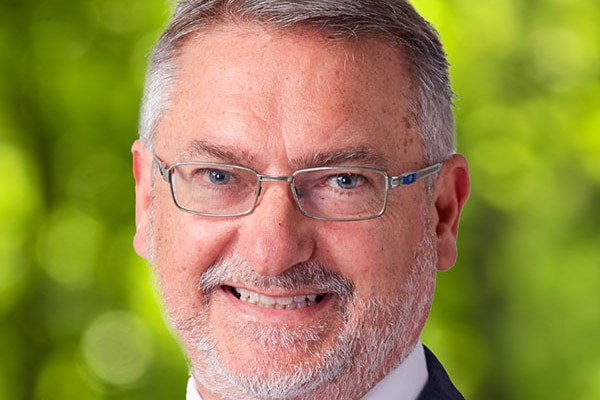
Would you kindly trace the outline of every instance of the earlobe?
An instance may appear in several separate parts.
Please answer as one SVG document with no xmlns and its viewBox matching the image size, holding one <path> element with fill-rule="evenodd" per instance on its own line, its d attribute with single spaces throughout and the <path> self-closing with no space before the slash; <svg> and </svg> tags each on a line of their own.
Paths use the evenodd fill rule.
<svg viewBox="0 0 600 400">
<path fill-rule="evenodd" d="M 461 211 L 469 195 L 470 185 L 468 166 L 466 159 L 461 155 L 456 154 L 444 162 L 443 167 L 437 180 L 435 185 L 434 198 L 434 204 L 437 217 L 436 234 L 437 239 L 438 269 L 442 271 L 448 270 L 454 265 L 457 255 L 456 242 Z"/>
<path fill-rule="evenodd" d="M 148 233 L 151 197 L 151 163 L 150 156 L 145 146 L 140 140 L 136 140 L 132 146 L 133 164 L 133 172 L 135 180 L 135 190 L 136 198 L 135 202 L 136 212 L 136 232 L 134 238 L 134 249 L 142 258 L 148 258 L 148 246 L 149 242 Z"/>
</svg>

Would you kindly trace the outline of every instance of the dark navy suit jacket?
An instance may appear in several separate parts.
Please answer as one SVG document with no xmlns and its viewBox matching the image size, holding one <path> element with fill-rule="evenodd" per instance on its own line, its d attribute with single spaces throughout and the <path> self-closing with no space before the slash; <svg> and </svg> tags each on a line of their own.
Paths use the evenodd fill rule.
<svg viewBox="0 0 600 400">
<path fill-rule="evenodd" d="M 426 361 L 429 374 L 428 380 L 423 390 L 417 400 L 464 400 L 464 398 L 452 383 L 449 377 L 441 364 L 430 350 L 425 347 Z"/>
</svg>

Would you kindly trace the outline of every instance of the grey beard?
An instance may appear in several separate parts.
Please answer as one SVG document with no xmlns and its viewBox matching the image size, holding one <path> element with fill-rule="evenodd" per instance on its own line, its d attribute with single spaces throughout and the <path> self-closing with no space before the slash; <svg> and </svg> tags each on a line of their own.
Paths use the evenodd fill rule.
<svg viewBox="0 0 600 400">
<path fill-rule="evenodd" d="M 212 329 L 208 321 L 208 309 L 210 293 L 226 282 L 231 285 L 237 283 L 249 284 L 258 289 L 283 288 L 290 291 L 296 289 L 308 292 L 335 293 L 341 301 L 338 311 L 345 322 L 349 318 L 343 311 L 351 300 L 354 292 L 354 283 L 317 263 L 301 263 L 274 277 L 264 277 L 257 275 L 245 261 L 238 257 L 218 262 L 207 269 L 200 279 L 200 289 L 204 295 L 205 308 L 201 314 L 185 321 L 173 321 L 177 330 L 192 331 L 186 335 L 196 339 L 196 349 L 206 357 L 202 363 L 205 367 L 195 375 L 199 382 L 204 386 L 226 398 L 286 399 L 295 397 L 315 390 L 322 382 L 330 380 L 329 376 L 338 376 L 352 358 L 348 355 L 342 357 L 339 351 L 330 350 L 321 356 L 316 365 L 293 365 L 288 372 L 284 373 L 269 360 L 255 360 L 256 370 L 243 375 L 233 373 L 227 369 L 218 353 L 214 339 L 210 333 Z M 321 320 L 308 327 L 289 329 L 257 324 L 240 326 L 234 334 L 257 342 L 266 349 L 277 351 L 293 348 L 308 352 L 312 343 L 319 342 L 324 334 L 330 329 L 329 321 Z"/>
<path fill-rule="evenodd" d="M 361 397 L 410 354 L 417 342 L 412 336 L 420 330 L 423 317 L 428 314 L 435 285 L 436 254 L 433 245 L 433 236 L 429 232 L 419 245 L 407 280 L 393 298 L 373 295 L 369 298 L 354 296 L 354 283 L 318 264 L 307 263 L 296 266 L 275 277 L 262 277 L 255 274 L 251 267 L 240 258 L 219 262 L 209 268 L 201 277 L 200 288 L 205 295 L 206 306 L 203 312 L 186 321 L 173 321 L 176 329 L 188 331 L 187 335 L 194 338 L 197 351 L 205 356 L 203 360 L 192 360 L 196 369 L 194 376 L 202 386 L 226 399 L 290 400 L 295 399 L 352 399 Z M 337 333 L 336 344 L 323 353 L 316 362 L 287 365 L 285 372 L 269 359 L 256 359 L 248 373 L 235 373 L 227 368 L 216 347 L 208 317 L 209 293 L 226 281 L 250 283 L 261 290 L 274 287 L 336 293 L 342 301 L 338 310 L 344 327 Z M 314 325 L 293 330 L 257 324 L 242 326 L 234 334 L 246 338 L 251 338 L 265 348 L 265 353 L 293 349 L 307 351 L 312 343 L 318 342 L 330 326 L 329 321 L 317 321 Z M 424 274 L 431 275 L 426 287 L 418 286 L 424 279 Z"/>
<path fill-rule="evenodd" d="M 177 332 L 194 338 L 196 349 L 205 356 L 203 360 L 191 360 L 196 370 L 192 373 L 199 384 L 225 399 L 287 400 L 308 399 L 314 400 L 359 399 L 410 354 L 419 339 L 411 340 L 411 334 L 419 331 L 422 320 L 428 314 L 434 292 L 437 257 L 434 246 L 434 233 L 430 219 L 425 217 L 426 233 L 417 247 L 407 281 L 399 288 L 395 297 L 382 297 L 360 298 L 354 295 L 354 283 L 324 267 L 310 263 L 292 268 L 276 277 L 260 277 L 240 258 L 222 261 L 210 267 L 201 277 L 198 288 L 204 293 L 205 307 L 201 312 L 184 320 L 170 320 Z M 337 335 L 337 345 L 329 349 L 316 363 L 293 365 L 286 374 L 267 360 L 258 360 L 256 370 L 244 375 L 234 373 L 228 369 L 217 350 L 208 317 L 209 293 L 226 281 L 251 283 L 258 289 L 277 287 L 289 290 L 296 288 L 308 289 L 315 292 L 331 292 L 341 297 L 339 312 L 344 325 Z M 310 327 L 294 330 L 265 326 L 250 326 L 241 328 L 234 334 L 250 336 L 267 349 L 281 351 L 294 346 L 303 351 L 307 351 L 311 343 L 318 342 L 329 326 L 329 321 L 318 321 Z M 150 238 L 148 252 L 150 260 L 155 260 L 154 225 L 153 208 L 154 190 L 152 190 L 148 234 Z M 426 287 L 418 287 L 425 275 L 431 275 L 427 280 Z"/>
</svg>

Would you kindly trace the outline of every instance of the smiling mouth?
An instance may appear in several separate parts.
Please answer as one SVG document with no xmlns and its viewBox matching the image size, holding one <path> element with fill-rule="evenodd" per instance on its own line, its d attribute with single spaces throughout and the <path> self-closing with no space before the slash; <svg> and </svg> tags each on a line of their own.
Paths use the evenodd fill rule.
<svg viewBox="0 0 600 400">
<path fill-rule="evenodd" d="M 312 294 L 289 296 L 274 297 L 255 292 L 245 289 L 233 287 L 228 287 L 229 291 L 237 298 L 242 301 L 255 305 L 262 308 L 281 310 L 292 310 L 299 309 L 316 305 L 326 297 L 322 294 Z"/>
</svg>

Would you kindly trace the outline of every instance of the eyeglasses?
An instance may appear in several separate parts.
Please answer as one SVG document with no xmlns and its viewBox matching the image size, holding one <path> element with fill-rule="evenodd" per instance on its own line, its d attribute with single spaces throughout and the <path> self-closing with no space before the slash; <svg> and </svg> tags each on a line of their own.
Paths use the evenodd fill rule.
<svg viewBox="0 0 600 400">
<path fill-rule="evenodd" d="M 220 217 L 230 217 L 241 216 L 251 213 L 255 208 L 260 195 L 263 182 L 289 182 L 292 195 L 301 213 L 308 217 L 320 220 L 341 221 L 353 221 L 371 219 L 381 216 L 386 210 L 389 190 L 414 183 L 419 179 L 435 174 L 441 169 L 442 163 L 438 163 L 416 171 L 389 177 L 385 171 L 372 168 L 337 166 L 300 169 L 288 176 L 269 176 L 260 174 L 249 168 L 228 164 L 208 162 L 179 162 L 168 166 L 154 154 L 154 160 L 163 179 L 170 184 L 173 199 L 177 207 L 186 212 L 203 216 Z"/>
</svg>

